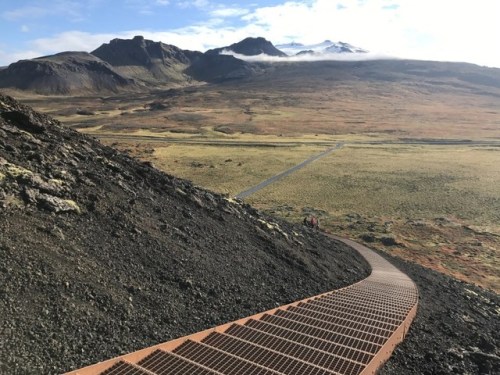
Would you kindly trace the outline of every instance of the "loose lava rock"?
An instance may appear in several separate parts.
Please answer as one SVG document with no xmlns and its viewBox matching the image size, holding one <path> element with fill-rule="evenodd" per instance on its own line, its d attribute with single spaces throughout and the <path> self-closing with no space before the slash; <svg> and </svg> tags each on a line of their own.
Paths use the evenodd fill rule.
<svg viewBox="0 0 500 375">
<path fill-rule="evenodd" d="M 102 145 L 96 140 L 64 127 L 57 121 L 38 113 L 8 97 L 0 96 L 0 374 L 60 373 L 240 318 L 300 299 L 351 284 L 367 276 L 370 268 L 359 255 L 343 245 L 307 229 L 264 215 L 246 204 L 197 188 L 187 181 L 170 176 L 113 149 Z"/>
</svg>

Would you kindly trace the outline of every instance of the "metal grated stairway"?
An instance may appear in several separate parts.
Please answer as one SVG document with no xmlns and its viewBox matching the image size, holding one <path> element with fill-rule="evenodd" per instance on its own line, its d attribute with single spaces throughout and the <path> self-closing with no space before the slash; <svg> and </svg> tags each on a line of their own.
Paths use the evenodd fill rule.
<svg viewBox="0 0 500 375">
<path fill-rule="evenodd" d="M 372 374 L 388 359 L 396 345 L 402 341 L 416 313 L 419 292 L 412 280 L 379 255 L 366 247 L 347 239 L 336 238 L 360 252 L 372 267 L 372 274 L 364 280 L 348 287 L 294 303 L 228 324 L 132 353 L 107 361 L 68 373 L 72 375 L 104 374 L 109 375 L 130 375 L 157 374 L 186 375 L 190 374 L 211 375 L 227 374 L 236 375 L 269 375 L 286 374 L 309 375 L 343 374 L 347 375 Z"/>
</svg>

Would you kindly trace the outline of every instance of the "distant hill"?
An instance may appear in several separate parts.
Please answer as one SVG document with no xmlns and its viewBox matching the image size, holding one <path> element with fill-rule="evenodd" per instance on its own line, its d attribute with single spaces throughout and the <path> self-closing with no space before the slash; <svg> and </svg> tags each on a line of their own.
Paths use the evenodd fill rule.
<svg viewBox="0 0 500 375">
<path fill-rule="evenodd" d="M 235 53 L 247 56 L 254 56 L 258 55 L 263 54 L 271 56 L 275 56 L 284 57 L 288 55 L 278 49 L 269 41 L 261 37 L 255 38 L 250 37 L 226 47 L 214 49 L 207 51 L 207 54 L 219 54 L 225 51 L 231 51 Z"/>
<path fill-rule="evenodd" d="M 189 67 L 184 72 L 198 81 L 215 82 L 213 83 L 249 77 L 259 70 L 257 66 L 238 59 L 232 56 L 212 54 L 207 53 L 194 59 Z"/>
<path fill-rule="evenodd" d="M 445 86 L 460 88 L 468 87 L 480 94 L 489 87 L 500 88 L 500 69 L 479 66 L 474 64 L 466 63 L 414 60 L 381 59 L 380 60 L 350 61 L 307 61 L 290 63 L 285 60 L 281 62 L 273 62 L 268 69 L 266 64 L 261 63 L 264 68 L 264 73 L 254 77 L 255 84 L 264 85 L 271 81 L 274 85 L 283 84 L 289 89 L 293 87 L 299 88 L 307 85 L 312 87 L 320 85 L 324 87 L 330 85 L 334 82 L 346 82 L 353 81 L 394 83 L 409 82 L 416 84 L 426 83 L 438 90 Z"/>
<path fill-rule="evenodd" d="M 117 92 L 125 88 L 133 88 L 138 85 L 134 80 L 121 74 L 109 64 L 86 52 L 65 52 L 50 56 L 42 57 L 30 60 L 21 60 L 0 71 L 0 88 L 12 87 L 23 90 L 27 90 L 42 94 L 63 94 L 93 92 Z"/>
<path fill-rule="evenodd" d="M 131 77 L 148 85 L 156 86 L 167 83 L 184 83 L 191 78 L 184 74 L 184 70 L 189 67 L 193 60 L 198 60 L 204 55 L 200 52 L 187 51 L 171 45 L 144 39 L 142 36 L 137 36 L 132 39 L 115 39 L 108 43 L 102 45 L 91 53 L 96 56 L 112 65 L 118 71 L 124 75 Z"/>
</svg>

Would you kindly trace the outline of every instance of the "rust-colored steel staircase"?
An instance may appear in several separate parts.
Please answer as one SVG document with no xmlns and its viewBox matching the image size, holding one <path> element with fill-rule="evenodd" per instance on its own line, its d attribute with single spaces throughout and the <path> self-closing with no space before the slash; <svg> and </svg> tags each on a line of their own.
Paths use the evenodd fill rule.
<svg viewBox="0 0 500 375">
<path fill-rule="evenodd" d="M 210 375 L 271 375 L 286 374 L 309 375 L 343 374 L 347 375 L 372 374 L 388 359 L 396 345 L 402 341 L 416 313 L 418 300 L 418 291 L 412 280 L 379 255 L 366 247 L 350 240 L 337 238 L 361 253 L 372 267 L 372 274 L 362 281 L 347 287 L 284 306 L 231 323 L 122 356 L 68 373 L 74 375 L 104 374 L 109 375 L 129 375 L 156 374 L 187 375 L 191 374 Z"/>
</svg>

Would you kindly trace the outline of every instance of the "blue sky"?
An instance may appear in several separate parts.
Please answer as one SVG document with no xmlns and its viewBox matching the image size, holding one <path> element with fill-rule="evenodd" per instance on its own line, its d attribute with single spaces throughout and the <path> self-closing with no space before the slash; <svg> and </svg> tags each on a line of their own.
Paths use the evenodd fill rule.
<svg viewBox="0 0 500 375">
<path fill-rule="evenodd" d="M 500 67 L 500 21 L 500 0 L 305 0 L 301 1 L 265 0 L 236 1 L 220 0 L 35 0 L 0 0 L 0 66 L 19 60 L 69 50 L 90 51 L 116 37 L 129 38 L 137 35 L 188 49 L 204 50 L 233 43 L 249 36 L 264 36 L 275 44 L 293 41 L 313 44 L 328 39 L 347 42 L 378 54 L 408 58 L 472 62 L 482 65 Z"/>
</svg>

